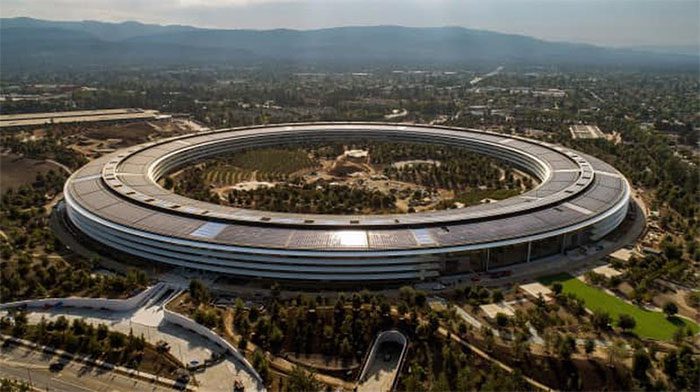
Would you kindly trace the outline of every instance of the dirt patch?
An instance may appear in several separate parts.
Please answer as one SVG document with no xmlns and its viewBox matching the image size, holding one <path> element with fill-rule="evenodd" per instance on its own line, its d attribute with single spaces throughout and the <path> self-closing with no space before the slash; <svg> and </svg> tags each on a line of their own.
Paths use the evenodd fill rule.
<svg viewBox="0 0 700 392">
<path fill-rule="evenodd" d="M 655 306 L 662 307 L 669 302 L 674 302 L 678 307 L 678 313 L 683 316 L 687 317 L 696 321 L 696 322 L 700 322 L 700 313 L 686 302 L 685 297 L 687 291 L 680 290 L 675 292 L 671 291 L 664 292 L 657 295 L 652 299 Z"/>
<path fill-rule="evenodd" d="M 135 123 L 119 124 L 100 126 L 92 128 L 84 133 L 84 136 L 93 139 L 101 140 L 114 139 L 120 139 L 121 143 L 120 144 L 125 146 L 143 143 L 149 140 L 149 135 L 156 133 L 156 129 L 148 122 L 137 122 Z"/>
<path fill-rule="evenodd" d="M 626 282 L 622 282 L 619 286 L 618 284 L 617 290 L 625 296 L 625 298 L 629 299 L 632 295 L 634 291 L 634 289 L 630 283 Z"/>
<path fill-rule="evenodd" d="M 11 188 L 15 189 L 22 185 L 33 183 L 36 177 L 39 173 L 45 173 L 50 170 L 59 171 L 60 169 L 54 165 L 45 161 L 19 157 L 15 155 L 0 155 L 0 193 L 4 193 Z"/>
</svg>

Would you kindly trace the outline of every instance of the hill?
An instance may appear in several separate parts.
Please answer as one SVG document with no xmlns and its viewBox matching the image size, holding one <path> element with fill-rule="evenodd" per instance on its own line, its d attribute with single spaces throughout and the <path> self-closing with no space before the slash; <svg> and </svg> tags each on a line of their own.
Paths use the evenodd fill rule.
<svg viewBox="0 0 700 392">
<path fill-rule="evenodd" d="M 55 22 L 26 18 L 0 19 L 0 38 L 1 64 L 4 71 L 70 68 L 169 65 L 240 64 L 252 65 L 270 63 L 369 66 L 373 65 L 488 64 L 629 66 L 656 67 L 696 67 L 698 56 L 606 48 L 589 45 L 544 41 L 529 37 L 456 27 L 416 28 L 395 26 L 345 27 L 314 30 L 237 30 L 203 29 L 186 26 L 169 26 L 147 25 L 135 22 L 107 23 L 90 21 L 78 22 Z"/>
</svg>

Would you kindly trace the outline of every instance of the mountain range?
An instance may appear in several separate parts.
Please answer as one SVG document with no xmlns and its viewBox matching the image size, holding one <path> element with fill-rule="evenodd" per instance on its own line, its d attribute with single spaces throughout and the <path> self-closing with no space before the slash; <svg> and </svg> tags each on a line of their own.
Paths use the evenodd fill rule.
<svg viewBox="0 0 700 392">
<path fill-rule="evenodd" d="M 143 24 L 138 22 L 109 23 L 92 21 L 61 22 L 24 18 L 2 18 L 0 22 L 0 65 L 5 72 L 37 70 L 103 68 L 134 66 L 250 65 L 275 64 L 371 66 L 384 65 L 520 64 L 525 65 L 680 67 L 692 68 L 698 65 L 698 54 L 677 54 L 654 51 L 606 48 L 592 45 L 545 41 L 525 36 L 455 27 L 421 28 L 394 26 L 345 27 L 310 30 L 242 30 L 208 29 L 177 25 L 164 26 Z"/>
</svg>

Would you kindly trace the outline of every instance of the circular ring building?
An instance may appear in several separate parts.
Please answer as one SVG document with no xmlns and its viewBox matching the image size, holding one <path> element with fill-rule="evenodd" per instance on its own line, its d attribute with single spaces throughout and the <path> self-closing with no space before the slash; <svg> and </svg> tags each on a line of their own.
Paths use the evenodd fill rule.
<svg viewBox="0 0 700 392">
<path fill-rule="evenodd" d="M 476 130 L 428 126 L 369 123 L 303 123 L 229 129 L 187 135 L 139 145 L 104 156 L 91 162 L 73 174 L 66 183 L 64 192 L 69 222 L 85 235 L 108 247 L 149 261 L 243 277 L 311 281 L 370 281 L 416 280 L 492 269 L 554 255 L 602 238 L 622 223 L 628 208 L 630 190 L 626 179 L 614 168 L 600 160 L 566 148 L 524 138 Z M 331 215 L 280 213 L 228 207 L 194 200 L 176 194 L 158 185 L 158 179 L 168 173 L 221 153 L 303 142 L 354 141 L 358 140 L 429 143 L 456 146 L 505 161 L 537 178 L 540 182 L 534 189 L 509 199 L 465 208 L 406 214 L 374 215 Z"/>
</svg>

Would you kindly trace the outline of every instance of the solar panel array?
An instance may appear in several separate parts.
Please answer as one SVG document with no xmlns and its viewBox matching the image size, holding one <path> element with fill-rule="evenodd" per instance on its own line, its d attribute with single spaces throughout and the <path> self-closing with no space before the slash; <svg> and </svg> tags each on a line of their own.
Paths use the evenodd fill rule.
<svg viewBox="0 0 700 392">
<path fill-rule="evenodd" d="M 577 224 L 591 218 L 584 210 L 599 214 L 613 207 L 624 196 L 627 185 L 624 179 L 615 169 L 598 159 L 565 149 L 522 139 L 473 131 L 389 125 L 313 125 L 283 126 L 235 131 L 214 132 L 148 144 L 105 156 L 90 163 L 76 172 L 67 185 L 67 192 L 86 210 L 110 222 L 166 236 L 221 244 L 263 248 L 332 250 L 380 250 L 430 248 L 484 243 L 539 234 Z M 330 129 L 345 133 L 356 131 L 361 133 L 402 132 L 418 137 L 452 138 L 499 144 L 530 158 L 541 160 L 550 177 L 536 189 L 523 195 L 498 202 L 461 209 L 402 215 L 355 216 L 301 215 L 236 209 L 192 200 L 161 188 L 147 176 L 153 162 L 167 154 L 218 140 L 240 137 L 252 138 L 261 135 L 273 136 L 280 132 L 291 134 L 296 130 L 315 131 Z"/>
</svg>

